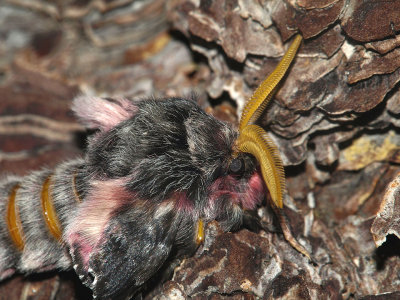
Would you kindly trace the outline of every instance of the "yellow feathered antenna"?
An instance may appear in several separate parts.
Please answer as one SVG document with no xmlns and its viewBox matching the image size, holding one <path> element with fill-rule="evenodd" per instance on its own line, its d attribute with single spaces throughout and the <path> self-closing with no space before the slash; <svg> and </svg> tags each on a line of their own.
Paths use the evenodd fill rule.
<svg viewBox="0 0 400 300">
<path fill-rule="evenodd" d="M 255 122 L 261 114 L 265 108 L 268 103 L 275 93 L 277 86 L 286 73 L 294 58 L 301 43 L 302 39 L 301 35 L 296 35 L 296 36 L 293 42 L 290 46 L 280 62 L 273 72 L 263 81 L 255 91 L 251 97 L 247 102 L 243 110 L 239 125 L 239 131 L 243 130 L 243 128 L 247 125 Z"/>
<path fill-rule="evenodd" d="M 276 147 L 266 132 L 260 127 L 256 125 L 252 125 L 259 117 L 274 94 L 280 81 L 284 76 L 294 58 L 302 40 L 301 36 L 297 35 L 280 62 L 273 72 L 263 81 L 246 104 L 243 111 L 239 126 L 239 136 L 237 141 L 238 151 L 245 152 L 254 155 L 259 162 L 263 178 L 270 192 L 274 204 L 279 208 L 283 208 L 283 196 L 285 192 L 285 179 L 282 161 Z"/>
<path fill-rule="evenodd" d="M 273 203 L 273 208 L 279 219 L 283 233 L 287 241 L 298 251 L 306 256 L 312 261 L 311 257 L 307 250 L 299 244 L 292 234 L 283 212 L 283 197 L 285 193 L 285 180 L 283 164 L 276 146 L 265 131 L 259 126 L 252 124 L 257 120 L 276 91 L 279 83 L 282 80 L 294 58 L 302 40 L 301 36 L 297 35 L 280 62 L 273 72 L 261 83 L 245 106 L 242 115 L 239 125 L 239 136 L 236 144 L 239 151 L 252 154 L 257 160 L 260 165 L 262 176 L 270 192 Z"/>
</svg>

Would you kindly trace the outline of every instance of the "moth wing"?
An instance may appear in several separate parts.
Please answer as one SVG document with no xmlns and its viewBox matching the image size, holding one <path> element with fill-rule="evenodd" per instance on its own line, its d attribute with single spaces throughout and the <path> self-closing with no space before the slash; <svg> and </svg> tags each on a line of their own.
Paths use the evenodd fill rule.
<svg viewBox="0 0 400 300">
<path fill-rule="evenodd" d="M 132 207 L 119 211 L 113 215 L 107 224 L 101 238 L 91 252 L 87 264 L 83 263 L 81 257 L 85 247 L 74 247 L 70 249 L 74 262 L 76 271 L 83 282 L 92 289 L 94 297 L 102 299 L 110 298 L 115 299 L 123 299 L 134 294 L 139 287 L 153 276 L 163 265 L 170 254 L 176 235 L 179 222 L 176 214 L 172 209 L 163 207 L 156 207 L 149 205 L 138 207 Z"/>
</svg>

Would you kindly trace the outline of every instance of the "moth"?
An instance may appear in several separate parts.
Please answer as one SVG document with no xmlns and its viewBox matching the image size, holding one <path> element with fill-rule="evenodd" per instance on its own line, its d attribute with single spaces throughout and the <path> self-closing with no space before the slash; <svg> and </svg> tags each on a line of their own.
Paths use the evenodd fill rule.
<svg viewBox="0 0 400 300">
<path fill-rule="evenodd" d="M 269 189 L 273 206 L 280 217 L 284 234 L 293 247 L 308 257 L 308 252 L 293 238 L 281 212 L 285 190 L 285 180 L 282 162 L 276 147 L 263 128 L 255 124 L 293 60 L 302 39 L 298 34 L 275 70 L 256 90 L 245 106 L 237 130 L 207 114 L 193 101 L 179 98 L 135 100 L 122 97 L 104 98 L 81 96 L 74 99 L 72 109 L 86 127 L 98 131 L 89 138 L 85 157 L 62 163 L 53 170 L 44 169 L 22 177 L 7 176 L 0 184 L 0 280 L 18 272 L 29 273 L 73 268 L 82 282 L 92 290 L 94 299 L 125 299 L 131 297 L 147 282 L 156 276 L 170 261 L 193 253 L 204 239 L 204 226 L 215 219 L 225 231 L 235 230 L 251 216 L 250 212 L 260 205 Z"/>
</svg>

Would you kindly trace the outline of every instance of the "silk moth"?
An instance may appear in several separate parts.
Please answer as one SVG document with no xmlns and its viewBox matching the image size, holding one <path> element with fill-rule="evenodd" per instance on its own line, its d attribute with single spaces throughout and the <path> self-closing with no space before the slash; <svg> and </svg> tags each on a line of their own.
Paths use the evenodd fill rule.
<svg viewBox="0 0 400 300">
<path fill-rule="evenodd" d="M 17 272 L 31 273 L 56 269 L 65 270 L 73 267 L 83 283 L 92 289 L 94 298 L 124 299 L 133 295 L 171 260 L 192 254 L 204 238 L 204 225 L 216 219 L 227 232 L 240 227 L 251 211 L 260 205 L 268 189 L 277 213 L 282 208 L 285 185 L 283 166 L 277 149 L 265 131 L 255 123 L 267 104 L 294 57 L 302 39 L 297 35 L 277 68 L 259 87 L 244 108 L 238 131 L 202 111 L 194 101 L 178 98 L 158 100 L 153 99 L 137 101 L 121 97 L 114 98 L 78 97 L 74 100 L 72 109 L 85 127 L 98 130 L 89 140 L 85 157 L 65 162 L 52 170 L 46 169 L 34 172 L 22 178 L 10 176 L 0 182 L 0 278 L 4 279 Z M 285 224 L 283 230 L 289 242 L 298 250 L 308 256 L 307 252 L 291 236 Z"/>
</svg>

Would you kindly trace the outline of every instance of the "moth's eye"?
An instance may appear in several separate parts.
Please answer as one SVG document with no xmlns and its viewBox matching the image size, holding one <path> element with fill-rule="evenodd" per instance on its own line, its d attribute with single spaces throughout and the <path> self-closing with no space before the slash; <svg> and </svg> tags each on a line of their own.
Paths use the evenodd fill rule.
<svg viewBox="0 0 400 300">
<path fill-rule="evenodd" d="M 229 173 L 236 175 L 241 175 L 244 173 L 245 169 L 245 164 L 243 159 L 241 158 L 234 158 L 230 163 L 229 168 L 228 166 Z"/>
</svg>

